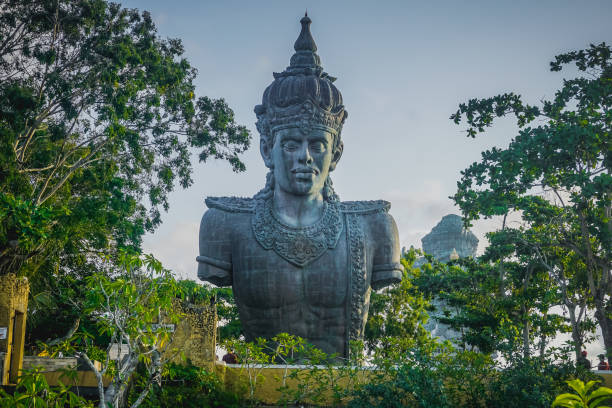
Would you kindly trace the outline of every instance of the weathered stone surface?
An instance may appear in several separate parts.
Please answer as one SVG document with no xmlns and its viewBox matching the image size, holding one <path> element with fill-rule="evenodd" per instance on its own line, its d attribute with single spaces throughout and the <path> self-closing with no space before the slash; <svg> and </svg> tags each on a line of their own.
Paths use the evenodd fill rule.
<svg viewBox="0 0 612 408">
<path fill-rule="evenodd" d="M 5 353 L 4 360 L 0 374 L 0 384 L 7 384 L 16 381 L 18 374 L 22 367 L 22 363 L 24 348 L 29 285 L 26 278 L 20 278 L 13 274 L 9 274 L 0 276 L 0 327 L 6 328 L 6 339 L 0 339 L 0 353 Z"/>
<path fill-rule="evenodd" d="M 478 244 L 478 238 L 471 232 L 463 227 L 461 216 L 450 214 L 443 217 L 441 221 L 435 226 L 429 234 L 422 238 L 422 246 L 425 253 L 432 255 L 439 261 L 446 262 L 460 258 L 472 256 L 476 256 L 476 252 Z M 448 310 L 452 315 L 452 309 L 450 311 L 447 303 L 438 299 L 434 299 L 431 303 L 433 310 L 429 312 L 430 318 L 424 327 L 431 332 L 433 336 L 446 340 L 459 340 L 462 334 L 454 330 L 448 325 L 440 322 L 439 318 L 445 315 Z M 417 265 L 426 260 L 422 259 L 417 261 Z"/>
<path fill-rule="evenodd" d="M 478 245 L 478 239 L 471 231 L 464 229 L 461 216 L 450 214 L 443 217 L 441 221 L 435 226 L 429 234 L 422 238 L 422 247 L 425 253 L 431 254 L 438 260 L 442 262 L 448 262 L 454 249 L 460 258 L 464 257 L 475 256 Z"/>
<path fill-rule="evenodd" d="M 347 116 L 339 90 L 331 83 L 336 80 L 323 71 L 309 27 L 312 20 L 305 16 L 301 21 L 302 27 L 290 65 L 284 72 L 274 74 L 275 80 L 265 90 L 261 104 L 255 107 L 262 157 L 269 170 L 265 187 L 252 198 L 220 197 L 206 199 L 209 210 L 203 215 L 200 230 L 199 278 L 220 286 L 232 286 L 246 339 L 269 338 L 281 332 L 287 332 L 304 338 L 327 353 L 348 357 L 348 340 L 362 339 L 368 310 L 371 288 L 378 289 L 402 279 L 397 228 L 393 219 L 388 213 L 389 203 L 381 201 L 341 202 L 334 190 L 329 175 L 335 168 L 343 152 L 342 127 Z"/>
<path fill-rule="evenodd" d="M 76 369 L 78 364 L 76 357 L 70 357 L 56 358 L 33 356 L 24 356 L 23 361 L 23 369 L 26 370 L 32 369 L 38 367 L 42 369 L 42 371 L 48 372 L 55 371 L 59 371 L 63 369 Z"/>
<path fill-rule="evenodd" d="M 170 360 L 176 363 L 182 363 L 184 357 L 191 361 L 194 365 L 212 370 L 214 367 L 215 359 L 217 316 L 215 305 L 196 305 L 177 302 L 175 306 L 176 310 L 184 316 L 177 325 L 174 332 L 172 341 L 167 350 L 169 354 Z"/>
</svg>

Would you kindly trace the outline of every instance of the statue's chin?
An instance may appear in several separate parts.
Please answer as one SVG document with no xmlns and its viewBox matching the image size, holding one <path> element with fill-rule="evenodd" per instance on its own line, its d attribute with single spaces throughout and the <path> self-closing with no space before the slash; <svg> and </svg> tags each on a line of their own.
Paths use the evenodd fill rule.
<svg viewBox="0 0 612 408">
<path fill-rule="evenodd" d="M 278 185 L 275 187 L 281 189 L 285 193 L 296 196 L 310 196 L 315 195 L 321 193 L 323 186 L 318 184 L 313 180 L 304 179 L 302 180 L 293 180 L 288 186 Z"/>
</svg>

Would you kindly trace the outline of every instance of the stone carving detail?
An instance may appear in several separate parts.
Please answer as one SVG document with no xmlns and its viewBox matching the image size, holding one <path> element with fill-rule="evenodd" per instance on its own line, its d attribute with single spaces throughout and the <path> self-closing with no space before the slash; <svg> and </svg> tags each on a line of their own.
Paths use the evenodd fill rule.
<svg viewBox="0 0 612 408">
<path fill-rule="evenodd" d="M 340 237 L 343 226 L 338 204 L 334 202 L 324 204 L 323 215 L 317 224 L 304 228 L 295 228 L 285 225 L 275 215 L 272 209 L 272 199 L 266 200 L 256 200 L 255 214 L 252 218 L 252 227 L 254 235 L 261 246 L 267 250 L 273 249 L 279 256 L 293 264 L 302 267 L 318 258 L 327 250 L 335 247 Z"/>
<path fill-rule="evenodd" d="M 461 258 L 471 256 L 475 256 L 478 245 L 478 238 L 471 232 L 464 228 L 462 220 L 460 216 L 454 214 L 450 214 L 443 217 L 439 223 L 435 226 L 429 234 L 422 238 L 422 247 L 425 252 L 432 255 L 439 261 L 444 262 L 448 262 L 454 249 Z"/>
<path fill-rule="evenodd" d="M 306 16 L 301 19 L 302 29 L 294 47 L 296 52 L 285 72 L 274 75 L 274 80 L 264 91 L 261 104 L 255 107 L 260 138 L 260 151 L 268 172 L 265 187 L 252 198 L 212 197 L 205 200 L 209 208 L 201 220 L 198 264 L 198 278 L 220 286 L 232 286 L 245 337 L 249 342 L 259 337 L 271 338 L 282 331 L 302 337 L 325 353 L 348 357 L 350 340 L 362 339 L 367 318 L 371 288 L 381 288 L 401 281 L 403 269 L 401 264 L 397 228 L 391 216 L 387 214 L 390 204 L 384 201 L 363 201 L 341 202 L 334 190 L 330 175 L 341 158 L 344 144 L 341 139 L 342 126 L 347 116 L 340 91 L 331 83 L 335 80 L 323 71 L 309 27 L 311 20 Z"/>
<path fill-rule="evenodd" d="M 346 201 L 340 203 L 342 212 L 349 213 L 354 213 L 369 214 L 379 212 L 388 212 L 390 208 L 390 203 L 386 201 L 382 200 L 370 200 L 368 201 Z"/>
<path fill-rule="evenodd" d="M 316 53 L 317 47 L 309 29 L 311 21 L 306 15 L 301 21 L 302 29 L 299 36 L 294 45 L 296 53 L 291 57 L 290 65 L 283 73 L 273 73 L 275 80 L 264 92 L 263 103 L 254 107 L 257 118 L 256 127 L 263 138 L 268 138 L 276 131 L 289 127 L 297 127 L 307 134 L 314 128 L 320 128 L 328 131 L 336 136 L 340 134 L 344 122 L 348 114 L 344 109 L 341 92 L 332 84 L 336 79 L 324 72 L 321 63 L 320 58 Z"/>
<path fill-rule="evenodd" d="M 215 208 L 226 211 L 234 213 L 250 213 L 254 212 L 255 205 L 255 201 L 251 198 L 237 197 L 209 197 L 205 199 L 206 205 L 210 208 Z"/>
<path fill-rule="evenodd" d="M 350 295 L 350 310 L 349 335 L 347 339 L 347 350 L 349 340 L 359 340 L 363 338 L 363 333 L 365 321 L 364 316 L 364 309 L 367 305 L 366 295 L 370 296 L 366 291 L 367 282 L 366 277 L 367 271 L 365 265 L 365 257 L 364 248 L 365 244 L 364 237 L 364 233 L 360 227 L 356 214 L 346 214 L 350 251 Z"/>
<path fill-rule="evenodd" d="M 187 302 L 175 301 L 173 307 L 184 316 L 177 325 L 170 346 L 166 349 L 167 356 L 172 362 L 182 364 L 187 357 L 195 365 L 199 367 L 206 367 L 214 370 L 216 346 L 217 313 L 215 304 L 192 304 Z M 180 349 L 181 353 L 175 351 Z"/>
</svg>

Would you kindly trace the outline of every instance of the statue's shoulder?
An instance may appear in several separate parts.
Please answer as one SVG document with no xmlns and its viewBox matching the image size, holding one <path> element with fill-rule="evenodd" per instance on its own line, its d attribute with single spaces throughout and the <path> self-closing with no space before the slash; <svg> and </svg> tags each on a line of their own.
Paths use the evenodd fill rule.
<svg viewBox="0 0 612 408">
<path fill-rule="evenodd" d="M 209 209 L 217 209 L 225 212 L 234 213 L 253 213 L 255 208 L 256 200 L 252 198 L 238 197 L 208 197 L 204 200 Z"/>
<path fill-rule="evenodd" d="M 343 213 L 366 215 L 368 214 L 387 213 L 392 205 L 388 201 L 382 200 L 372 200 L 370 201 L 345 201 L 340 203 L 340 208 Z"/>
</svg>

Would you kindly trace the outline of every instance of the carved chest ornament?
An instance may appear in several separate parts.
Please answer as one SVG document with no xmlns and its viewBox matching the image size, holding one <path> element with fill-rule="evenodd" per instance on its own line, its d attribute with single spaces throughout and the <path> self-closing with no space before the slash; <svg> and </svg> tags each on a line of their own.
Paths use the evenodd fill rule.
<svg viewBox="0 0 612 408">
<path fill-rule="evenodd" d="M 335 202 L 325 202 L 323 215 L 318 222 L 310 226 L 302 228 L 291 227 L 283 223 L 274 213 L 271 199 L 257 201 L 252 219 L 252 229 L 258 243 L 266 250 L 272 249 L 281 257 L 292 264 L 300 267 L 304 267 L 324 254 L 326 250 L 335 248 L 343 230 L 343 222 L 339 204 Z"/>
</svg>

